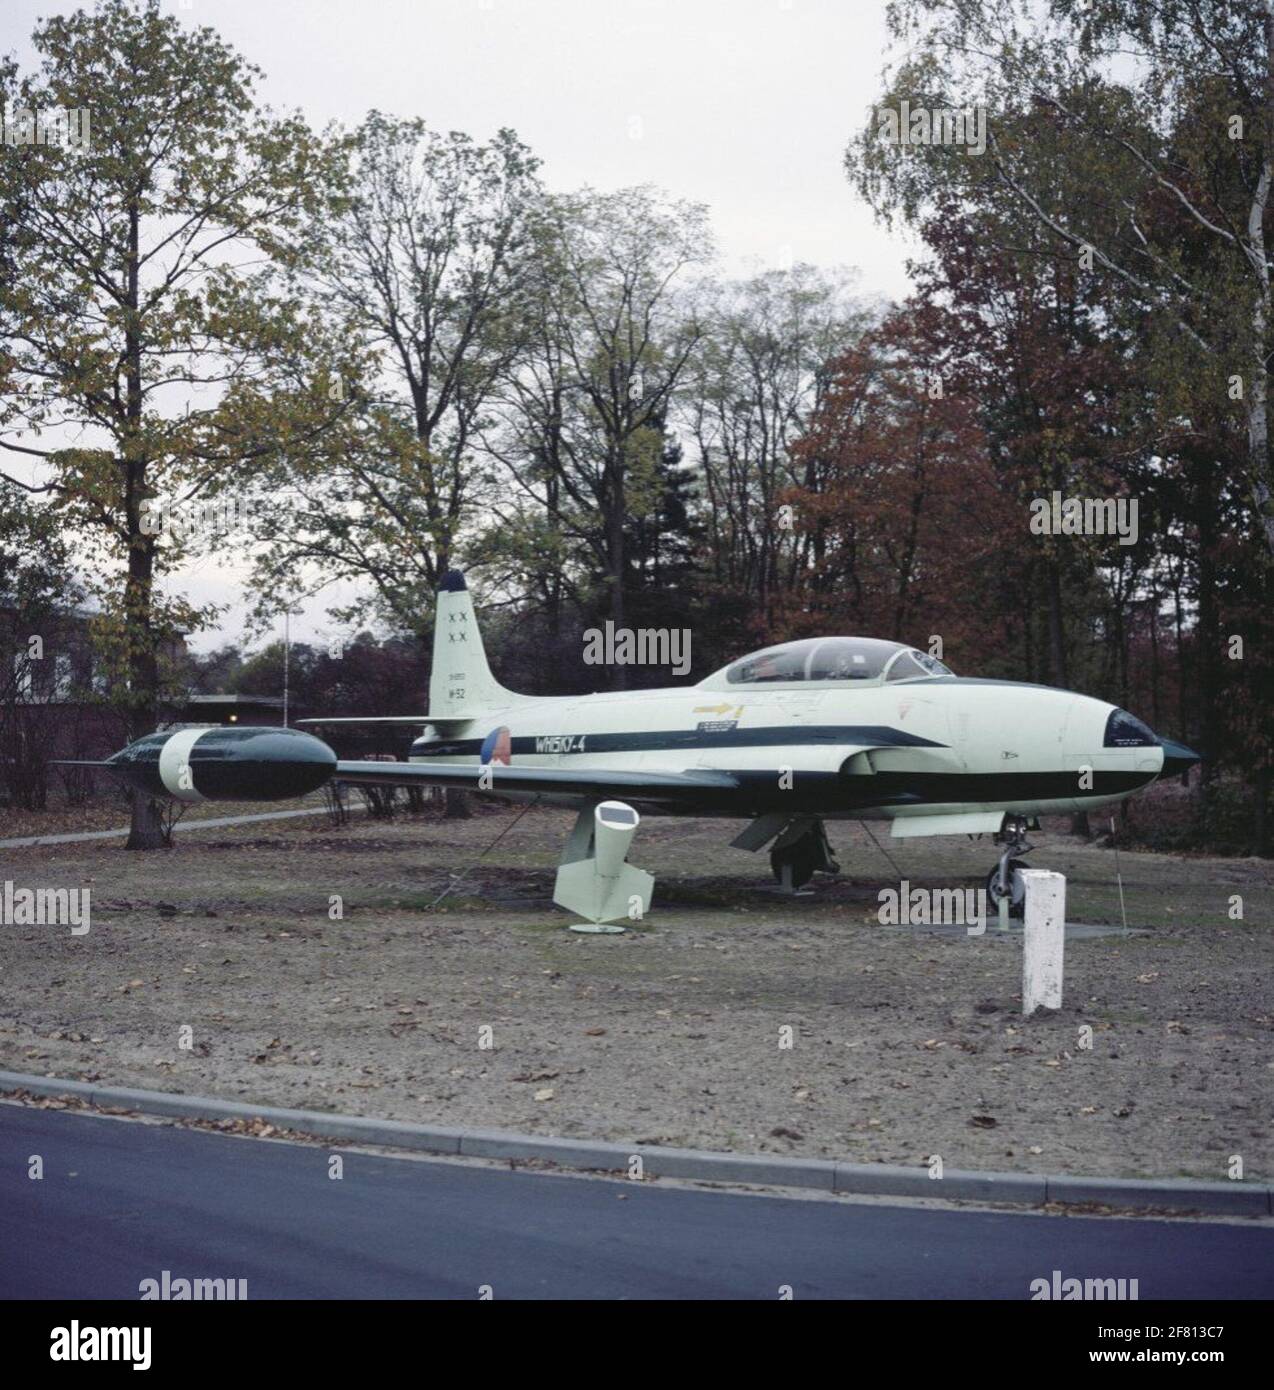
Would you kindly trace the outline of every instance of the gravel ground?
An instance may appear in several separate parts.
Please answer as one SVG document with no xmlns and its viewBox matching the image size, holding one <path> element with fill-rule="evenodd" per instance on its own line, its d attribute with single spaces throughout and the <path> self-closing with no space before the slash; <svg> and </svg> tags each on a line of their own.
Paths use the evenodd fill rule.
<svg viewBox="0 0 1274 1390">
<path fill-rule="evenodd" d="M 461 823 L 411 818 L 334 827 L 319 819 L 207 832 L 163 853 L 131 854 L 104 843 L 8 851 L 0 875 L 20 886 L 91 887 L 92 930 L 76 939 L 64 928 L 4 926 L 0 998 L 0 1065 L 6 1069 L 421 1122 L 510 1128 L 556 1135 L 917 1164 L 938 1153 L 947 1167 L 1224 1179 L 1234 1154 L 1252 1179 L 1274 1176 L 1274 1005 L 1271 1000 L 1274 865 L 1263 861 L 1121 855 L 1129 921 L 1147 935 L 1068 942 L 1064 1009 L 1026 1021 L 1020 1017 L 1021 941 L 882 928 L 877 893 L 900 878 L 856 825 L 830 827 L 846 874 L 793 901 L 772 893 L 765 859 L 727 848 L 738 822 L 645 820 L 631 858 L 659 875 L 648 923 L 621 936 L 578 936 L 548 899 L 569 813 L 530 811 L 484 859 L 480 857 L 517 813 L 501 809 Z M 1044 835 L 1033 861 L 1066 872 L 1071 920 L 1119 922 L 1114 854 L 1058 835 Z M 912 886 L 981 885 L 995 854 L 988 841 L 890 841 L 876 832 Z M 451 873 L 472 864 L 468 880 L 434 910 Z M 1232 895 L 1242 895 L 1243 920 L 1230 917 Z"/>
</svg>

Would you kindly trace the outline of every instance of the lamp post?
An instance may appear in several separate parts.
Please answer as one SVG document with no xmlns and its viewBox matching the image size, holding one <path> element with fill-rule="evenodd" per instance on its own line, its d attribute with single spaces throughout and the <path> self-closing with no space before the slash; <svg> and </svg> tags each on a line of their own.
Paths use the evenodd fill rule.
<svg viewBox="0 0 1274 1390">
<path fill-rule="evenodd" d="M 290 617 L 293 612 L 300 614 L 301 610 L 293 610 L 285 607 L 284 612 L 285 629 L 284 638 L 283 680 L 283 727 L 289 727 L 289 695 L 290 673 Z"/>
</svg>

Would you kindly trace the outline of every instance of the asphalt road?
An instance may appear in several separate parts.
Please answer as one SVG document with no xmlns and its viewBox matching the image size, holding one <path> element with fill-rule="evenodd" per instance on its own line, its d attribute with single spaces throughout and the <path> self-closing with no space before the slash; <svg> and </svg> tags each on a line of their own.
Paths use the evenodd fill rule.
<svg viewBox="0 0 1274 1390">
<path fill-rule="evenodd" d="M 143 1278 L 246 1278 L 248 1298 L 476 1298 L 485 1284 L 496 1298 L 777 1298 L 786 1284 L 796 1298 L 1026 1298 L 1036 1277 L 1138 1278 L 1140 1298 L 1274 1298 L 1274 1231 L 1267 1226 L 1128 1219 L 1092 1219 L 758 1196 L 345 1153 L 342 1179 L 328 1177 L 332 1150 L 0 1104 L 0 1297 L 137 1298 Z M 28 1177 L 33 1154 L 43 1158 L 43 1179 Z"/>
</svg>

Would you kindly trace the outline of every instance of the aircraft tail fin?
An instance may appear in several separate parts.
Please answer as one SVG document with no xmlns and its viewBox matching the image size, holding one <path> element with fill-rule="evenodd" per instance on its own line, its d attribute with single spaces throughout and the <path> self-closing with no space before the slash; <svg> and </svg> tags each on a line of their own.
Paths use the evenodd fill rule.
<svg viewBox="0 0 1274 1390">
<path fill-rule="evenodd" d="M 498 684 L 489 667 L 472 600 L 461 572 L 453 569 L 447 573 L 437 596 L 429 698 L 429 715 L 444 719 L 449 715 L 458 719 L 517 702 L 522 698 Z"/>
</svg>

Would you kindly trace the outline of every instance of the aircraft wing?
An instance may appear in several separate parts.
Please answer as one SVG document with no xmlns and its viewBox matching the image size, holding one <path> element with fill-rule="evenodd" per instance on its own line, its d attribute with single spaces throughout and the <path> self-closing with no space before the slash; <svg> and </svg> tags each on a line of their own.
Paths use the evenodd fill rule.
<svg viewBox="0 0 1274 1390">
<path fill-rule="evenodd" d="M 338 761 L 332 778 L 362 784 L 401 786 L 437 786 L 497 792 L 537 792 L 665 802 L 694 802 L 716 793 L 737 791 L 741 782 L 727 771 L 695 770 L 680 774 L 600 769 L 565 770 L 492 764 L 481 767 L 474 764 L 449 764 L 431 760 L 427 762 Z"/>
</svg>

